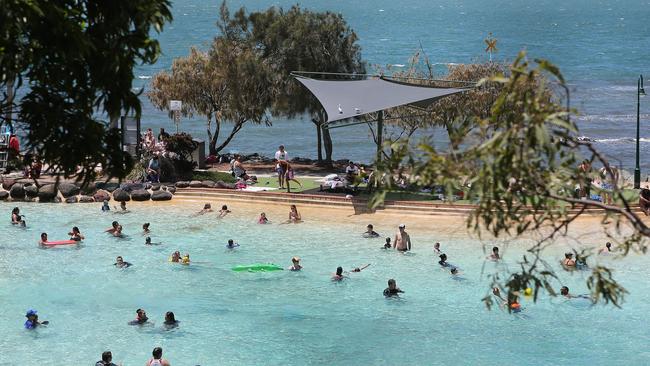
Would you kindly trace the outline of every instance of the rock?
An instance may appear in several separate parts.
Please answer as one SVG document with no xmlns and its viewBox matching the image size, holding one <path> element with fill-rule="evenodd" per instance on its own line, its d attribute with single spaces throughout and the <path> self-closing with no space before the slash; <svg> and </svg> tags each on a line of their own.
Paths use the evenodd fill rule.
<svg viewBox="0 0 650 366">
<path fill-rule="evenodd" d="M 120 189 L 129 193 L 130 193 L 137 190 L 145 189 L 143 184 L 139 183 L 123 183 L 120 185 Z"/>
<path fill-rule="evenodd" d="M 167 187 L 167 191 L 173 194 L 175 194 L 176 191 L 176 187 L 172 186 L 168 186 L 170 187 Z"/>
<path fill-rule="evenodd" d="M 39 188 L 38 194 L 39 202 L 50 202 L 54 200 L 57 195 L 58 191 L 55 188 L 54 184 L 45 184 Z"/>
<path fill-rule="evenodd" d="M 95 182 L 91 182 L 81 187 L 81 193 L 84 195 L 91 195 L 98 189 L 96 184 Z"/>
<path fill-rule="evenodd" d="M 125 191 L 120 188 L 114 190 L 112 194 L 114 200 L 119 202 L 130 201 L 130 197 L 129 193 Z"/>
<path fill-rule="evenodd" d="M 80 192 L 80 188 L 77 186 L 71 183 L 64 182 L 59 184 L 58 189 L 61 193 L 64 198 L 68 198 L 69 197 L 78 195 Z"/>
<path fill-rule="evenodd" d="M 61 203 L 62 201 L 61 197 L 57 196 L 55 196 L 53 200 L 52 201 L 52 202 L 57 203 Z M 39 197 L 39 201 L 40 203 L 40 199 Z"/>
<path fill-rule="evenodd" d="M 143 184 L 143 189 L 147 190 L 152 188 L 152 184 L 148 182 Z"/>
<path fill-rule="evenodd" d="M 149 191 L 142 189 L 138 190 L 136 190 L 132 192 L 131 193 L 131 199 L 135 201 L 146 201 L 150 199 L 151 198 L 151 194 Z"/>
<path fill-rule="evenodd" d="M 202 187 L 209 188 L 214 188 L 215 184 L 215 182 L 211 180 L 205 180 L 200 183 L 202 183 Z"/>
<path fill-rule="evenodd" d="M 103 188 L 105 191 L 112 192 L 119 188 L 119 183 L 109 182 L 105 184 Z"/>
<path fill-rule="evenodd" d="M 6 200 L 9 196 L 9 192 L 5 191 L 0 191 L 0 201 Z"/>
<path fill-rule="evenodd" d="M 164 201 L 171 200 L 173 196 L 169 191 L 159 190 L 156 191 L 155 190 L 151 196 L 151 200 L 154 201 Z"/>
<path fill-rule="evenodd" d="M 65 202 L 68 203 L 77 203 L 78 201 L 78 200 L 77 196 L 72 196 L 65 198 Z"/>
<path fill-rule="evenodd" d="M 81 195 L 78 202 L 81 203 L 92 203 L 96 201 L 93 198 L 93 197 L 85 195 Z"/>
<path fill-rule="evenodd" d="M 189 187 L 195 188 L 199 188 L 202 187 L 202 182 L 197 180 L 193 180 L 189 183 Z"/>
<path fill-rule="evenodd" d="M 227 189 L 235 189 L 235 184 L 231 183 L 226 183 L 222 181 L 218 181 L 215 186 L 216 188 Z"/>
<path fill-rule="evenodd" d="M 189 187 L 189 182 L 185 181 L 178 181 L 180 182 L 176 182 L 175 185 L 176 188 L 185 188 Z"/>
<path fill-rule="evenodd" d="M 25 185 L 24 188 L 25 193 L 27 197 L 32 198 L 37 197 L 39 189 L 38 188 L 36 185 L 30 184 L 32 185 Z"/>
<path fill-rule="evenodd" d="M 16 183 L 11 186 L 10 193 L 11 199 L 22 200 L 25 198 L 25 192 L 23 184 L 19 183 Z"/>
<path fill-rule="evenodd" d="M 161 184 L 157 183 L 153 183 L 151 187 L 152 191 L 157 191 L 161 189 Z"/>
<path fill-rule="evenodd" d="M 2 186 L 5 190 L 9 191 L 11 188 L 16 182 L 16 180 L 11 178 L 3 178 L 2 181 Z"/>
<path fill-rule="evenodd" d="M 108 191 L 101 189 L 100 188 L 93 196 L 93 198 L 95 202 L 101 202 L 106 201 L 104 200 L 110 201 L 111 197 L 111 195 Z"/>
</svg>

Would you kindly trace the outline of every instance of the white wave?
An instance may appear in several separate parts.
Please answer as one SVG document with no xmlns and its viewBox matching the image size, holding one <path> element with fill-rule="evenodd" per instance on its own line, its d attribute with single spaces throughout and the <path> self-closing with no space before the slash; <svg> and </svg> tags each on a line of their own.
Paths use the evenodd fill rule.
<svg viewBox="0 0 650 366">
<path fill-rule="evenodd" d="M 152 77 L 148 75 L 140 75 L 139 74 L 138 79 L 149 79 Z"/>
<path fill-rule="evenodd" d="M 391 39 L 388 38 L 381 38 L 380 41 L 387 41 Z"/>
<path fill-rule="evenodd" d="M 586 136 L 581 136 L 577 138 L 577 139 L 581 141 L 588 141 L 602 143 L 608 143 L 612 144 L 623 143 L 632 143 L 636 141 L 635 138 L 628 137 L 618 138 L 593 138 Z M 650 138 L 640 138 L 639 141 L 645 143 L 650 142 Z"/>
<path fill-rule="evenodd" d="M 379 9 L 379 12 L 383 12 L 386 10 L 383 9 Z"/>
<path fill-rule="evenodd" d="M 406 67 L 405 66 L 404 64 L 394 64 L 391 66 L 400 68 L 402 67 Z"/>
</svg>

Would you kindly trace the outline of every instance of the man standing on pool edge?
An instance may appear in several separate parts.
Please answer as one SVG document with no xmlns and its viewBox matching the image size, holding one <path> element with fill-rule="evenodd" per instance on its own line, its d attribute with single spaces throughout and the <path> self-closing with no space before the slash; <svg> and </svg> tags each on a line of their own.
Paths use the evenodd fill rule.
<svg viewBox="0 0 650 366">
<path fill-rule="evenodd" d="M 410 251 L 412 246 L 409 234 L 405 230 L 405 224 L 400 224 L 398 233 L 395 235 L 394 244 L 394 248 L 399 251 L 402 252 Z"/>
<path fill-rule="evenodd" d="M 278 151 L 275 152 L 276 168 L 278 175 L 279 188 L 282 189 L 284 188 L 285 176 L 287 172 L 285 171 L 283 167 L 279 162 L 282 161 L 288 162 L 288 154 L 285 149 L 284 145 L 280 145 Z"/>
</svg>

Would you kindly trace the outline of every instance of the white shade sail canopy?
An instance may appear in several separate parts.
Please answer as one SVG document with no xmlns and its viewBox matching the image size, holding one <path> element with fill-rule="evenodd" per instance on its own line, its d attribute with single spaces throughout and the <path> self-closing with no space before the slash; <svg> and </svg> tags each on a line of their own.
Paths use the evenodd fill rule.
<svg viewBox="0 0 650 366">
<path fill-rule="evenodd" d="M 327 113 L 327 123 L 355 117 L 404 105 L 413 105 L 424 108 L 440 98 L 468 90 L 461 88 L 440 88 L 409 84 L 378 78 L 363 80 L 319 80 L 295 75 L 296 79 L 306 87 L 319 101 Z"/>
</svg>

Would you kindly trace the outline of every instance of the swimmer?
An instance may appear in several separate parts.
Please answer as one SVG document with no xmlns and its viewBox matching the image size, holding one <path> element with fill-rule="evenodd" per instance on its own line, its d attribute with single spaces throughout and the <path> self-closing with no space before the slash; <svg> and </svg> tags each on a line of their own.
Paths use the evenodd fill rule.
<svg viewBox="0 0 650 366">
<path fill-rule="evenodd" d="M 169 261 L 175 263 L 180 263 L 181 257 L 181 256 L 179 251 L 174 251 L 171 256 Z"/>
<path fill-rule="evenodd" d="M 189 265 L 190 263 L 190 256 L 187 252 L 181 259 L 180 263 L 184 265 Z"/>
<path fill-rule="evenodd" d="M 269 223 L 269 221 L 264 212 L 262 212 L 258 220 L 258 224 L 265 224 Z"/>
<path fill-rule="evenodd" d="M 236 244 L 233 239 L 229 239 L 228 241 L 228 245 L 227 243 L 226 248 L 231 249 L 233 249 L 240 246 L 237 242 Z"/>
<path fill-rule="evenodd" d="M 601 254 L 607 254 L 611 253 L 612 249 L 612 244 L 611 242 L 607 242 L 605 245 L 605 247 L 600 249 L 598 253 Z"/>
<path fill-rule="evenodd" d="M 38 318 L 37 311 L 32 309 L 29 309 L 24 317 L 28 318 L 24 324 L 25 329 L 34 329 L 39 326 L 43 325 L 47 325 L 50 323 L 47 321 L 39 321 Z"/>
<path fill-rule="evenodd" d="M 401 252 L 411 251 L 411 240 L 409 234 L 405 230 L 405 224 L 400 224 L 398 229 L 398 233 L 396 233 L 394 240 L 394 248 Z"/>
<path fill-rule="evenodd" d="M 110 207 L 108 201 L 109 200 L 104 200 L 101 209 L 102 212 L 110 211 Z"/>
<path fill-rule="evenodd" d="M 12 209 L 11 219 L 11 223 L 14 225 L 16 225 L 20 224 L 22 220 L 22 216 L 20 215 L 20 211 L 18 207 L 16 207 Z"/>
<path fill-rule="evenodd" d="M 106 351 L 102 353 L 102 359 L 101 361 L 97 361 L 95 366 L 119 366 L 112 362 L 112 354 L 110 351 Z"/>
<path fill-rule="evenodd" d="M 124 261 L 122 256 L 118 256 L 116 259 L 116 263 L 114 263 L 114 266 L 118 268 L 127 268 L 131 266 L 132 264 L 128 262 Z"/>
<path fill-rule="evenodd" d="M 149 228 L 150 227 L 150 223 L 144 223 L 142 227 L 143 229 L 143 234 L 141 235 L 146 235 L 150 233 L 151 232 Z"/>
<path fill-rule="evenodd" d="M 159 245 L 163 243 L 160 242 L 152 242 L 151 237 L 146 237 L 145 241 L 145 245 Z"/>
<path fill-rule="evenodd" d="M 129 322 L 128 324 L 131 325 L 140 325 L 145 324 L 148 320 L 145 310 L 141 309 L 137 309 L 136 312 L 136 319 Z"/>
<path fill-rule="evenodd" d="M 566 253 L 565 254 L 565 258 L 562 262 L 562 265 L 566 267 L 571 267 L 575 268 L 576 266 L 576 261 L 577 260 L 573 259 L 573 254 L 568 252 Z"/>
<path fill-rule="evenodd" d="M 152 358 L 146 362 L 145 366 L 170 366 L 170 365 L 169 361 L 163 358 L 162 359 L 162 355 L 163 351 L 161 347 L 156 347 L 155 349 L 154 347 L 152 354 Z"/>
<path fill-rule="evenodd" d="M 112 235 L 115 237 L 121 237 L 123 236 L 122 229 L 123 229 L 122 225 L 118 225 L 115 230 L 115 231 L 112 232 Z"/>
<path fill-rule="evenodd" d="M 399 297 L 399 293 L 403 293 L 405 291 L 403 291 L 399 288 L 396 285 L 396 281 L 393 279 L 389 279 L 388 282 L 388 287 L 383 291 L 383 295 L 386 297 Z"/>
<path fill-rule="evenodd" d="M 196 216 L 202 215 L 211 212 L 213 212 L 212 208 L 210 203 L 205 203 L 203 209 L 196 213 Z"/>
<path fill-rule="evenodd" d="M 492 254 L 489 255 L 488 258 L 489 259 L 493 261 L 497 261 L 501 259 L 499 252 L 499 248 L 495 246 L 492 249 Z"/>
<path fill-rule="evenodd" d="M 391 239 L 392 238 L 388 237 L 385 239 L 385 243 L 383 247 L 381 248 L 384 249 L 390 249 L 391 247 Z"/>
<path fill-rule="evenodd" d="M 454 275 L 454 277 L 459 275 L 460 274 L 457 268 L 456 267 L 452 267 L 454 268 L 451 268 L 450 272 L 453 277 Z"/>
<path fill-rule="evenodd" d="M 331 277 L 332 281 L 342 281 L 345 277 L 343 274 L 343 268 L 339 266 L 340 267 L 337 267 L 336 273 Z"/>
<path fill-rule="evenodd" d="M 366 238 L 376 238 L 380 236 L 381 235 L 374 231 L 374 228 L 372 224 L 369 224 L 368 223 L 366 232 L 363 233 L 363 237 Z"/>
<path fill-rule="evenodd" d="M 289 218 L 288 223 L 296 223 L 301 222 L 301 216 L 297 209 L 296 205 L 291 205 L 290 208 Z"/>
<path fill-rule="evenodd" d="M 349 272 L 360 272 L 370 266 L 372 264 L 367 264 L 364 266 L 360 267 L 356 267 Z"/>
<path fill-rule="evenodd" d="M 447 258 L 447 255 L 443 253 L 439 256 L 440 260 L 440 261 L 437 263 L 443 267 L 448 267 L 449 265 L 450 264 L 446 262 Z"/>
<path fill-rule="evenodd" d="M 510 310 L 514 313 L 518 313 L 522 311 L 521 305 L 518 301 L 518 299 L 515 295 L 512 299 L 512 300 L 509 305 Z"/>
<path fill-rule="evenodd" d="M 495 297 L 500 301 L 500 305 L 503 306 L 507 304 L 507 302 L 503 297 L 500 292 L 500 289 L 497 287 L 493 287 L 492 292 Z"/>
<path fill-rule="evenodd" d="M 111 228 L 106 229 L 105 232 L 108 233 L 112 234 L 116 231 L 118 226 L 119 226 L 119 222 L 117 221 L 113 221 L 112 224 Z"/>
<path fill-rule="evenodd" d="M 170 311 L 168 311 L 165 315 L 164 327 L 167 329 L 170 329 L 178 327 L 180 321 L 176 320 L 175 317 L 174 313 Z"/>
<path fill-rule="evenodd" d="M 573 295 L 569 293 L 569 288 L 566 286 L 562 286 L 560 290 L 560 294 L 568 299 L 577 298 L 582 298 L 587 299 L 591 298 L 589 296 L 584 294 L 582 295 Z"/>
<path fill-rule="evenodd" d="M 292 266 L 289 267 L 289 270 L 292 271 L 299 271 L 303 268 L 300 264 L 300 258 L 296 256 L 295 255 L 292 259 Z"/>
<path fill-rule="evenodd" d="M 219 212 L 218 218 L 223 218 L 228 214 L 232 212 L 228 209 L 227 205 L 223 205 L 221 209 Z"/>
<path fill-rule="evenodd" d="M 73 227 L 71 232 L 70 232 L 67 234 L 71 236 L 70 239 L 70 240 L 77 241 L 81 241 L 85 239 L 85 238 L 80 232 L 79 228 L 76 226 L 74 227 Z"/>
<path fill-rule="evenodd" d="M 437 241 L 434 245 L 434 252 L 438 254 L 442 254 L 442 252 L 440 248 L 440 243 L 438 242 Z"/>
<path fill-rule="evenodd" d="M 48 241 L 48 237 L 47 233 L 42 233 L 40 237 L 39 245 L 45 245 Z"/>
</svg>

